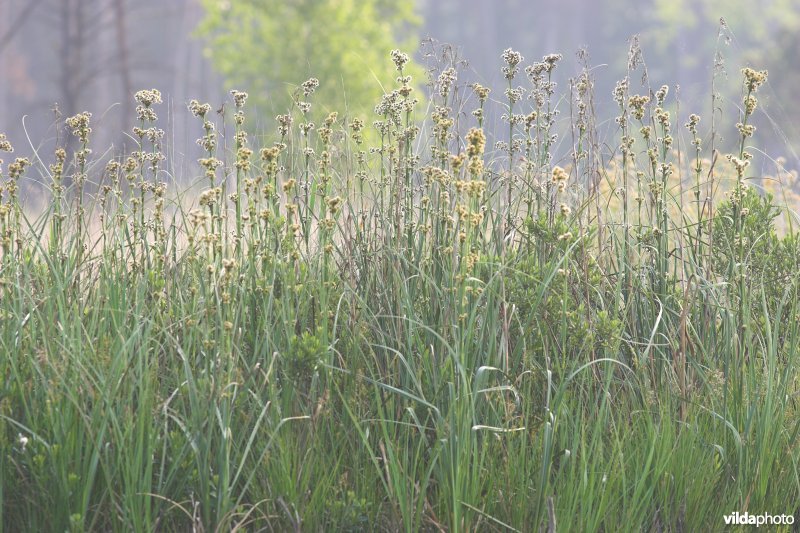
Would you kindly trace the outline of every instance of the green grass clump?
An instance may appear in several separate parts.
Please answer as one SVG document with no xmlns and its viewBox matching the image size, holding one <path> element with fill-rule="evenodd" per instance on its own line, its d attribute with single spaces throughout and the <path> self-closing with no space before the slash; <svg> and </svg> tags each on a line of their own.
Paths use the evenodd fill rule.
<svg viewBox="0 0 800 533">
<path fill-rule="evenodd" d="M 779 236 L 772 198 L 747 188 L 755 94 L 767 74 L 745 68 L 738 150 L 726 160 L 705 160 L 700 121 L 694 114 L 687 125 L 688 155 L 681 153 L 667 88 L 632 93 L 633 72 L 615 88 L 618 138 L 610 147 L 598 141 L 592 74 L 587 65 L 559 100 L 551 77 L 562 57 L 552 54 L 524 69 L 529 82 L 521 88 L 523 56 L 509 49 L 503 56 L 508 89 L 499 101 L 477 83 L 467 93 L 450 66 L 432 81 L 429 109 L 419 110 L 401 60 L 397 87 L 376 106 L 376 122 L 332 113 L 319 125 L 309 119 L 317 79 L 298 88 L 294 109 L 278 118 L 278 135 L 256 147 L 246 127 L 246 92 L 233 91 L 233 117 L 214 115 L 209 105 L 193 101 L 189 108 L 199 121 L 202 174 L 193 188 L 174 188 L 157 121 L 158 90 L 138 92 L 137 150 L 102 161 L 91 158 L 91 116 L 86 112 L 65 122 L 77 141 L 75 154 L 57 148 L 53 162 L 18 158 L 6 167 L 0 207 L 0 526 L 7 531 L 425 530 L 552 531 L 721 530 L 728 512 L 797 514 L 800 497 L 796 366 L 800 347 L 797 236 Z M 36 217 L 21 202 L 19 189 L 37 172 L 50 188 L 46 208 Z M 490 105 L 502 108 L 504 127 L 493 133 L 482 127 Z M 475 122 L 453 111 L 474 103 Z M 232 138 L 220 134 L 225 120 L 233 121 Z"/>
</svg>

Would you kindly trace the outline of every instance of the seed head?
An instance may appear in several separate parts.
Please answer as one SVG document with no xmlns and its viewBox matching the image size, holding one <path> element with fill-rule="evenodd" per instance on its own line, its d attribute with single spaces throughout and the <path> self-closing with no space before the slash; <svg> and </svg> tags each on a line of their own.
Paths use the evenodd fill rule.
<svg viewBox="0 0 800 533">
<path fill-rule="evenodd" d="M 481 104 L 485 103 L 490 93 L 490 88 L 483 86 L 478 83 L 471 84 L 471 87 L 475 95 L 477 96 Z"/>
<path fill-rule="evenodd" d="M 474 157 L 482 155 L 485 149 L 486 138 L 482 129 L 476 128 L 471 128 L 466 136 L 467 144 L 467 155 L 470 157 Z"/>
<path fill-rule="evenodd" d="M 404 67 L 409 61 L 409 55 L 400 51 L 396 49 L 391 51 L 391 57 L 398 71 L 402 71 Z"/>
<path fill-rule="evenodd" d="M 241 109 L 245 104 L 249 94 L 243 91 L 235 90 L 231 90 L 230 93 L 233 97 L 235 106 L 237 109 Z"/>
<path fill-rule="evenodd" d="M 758 71 L 748 67 L 747 67 L 742 69 L 742 73 L 745 78 L 745 82 L 748 92 L 756 92 L 761 85 L 767 81 L 768 74 L 768 70 Z"/>
<path fill-rule="evenodd" d="M 310 78 L 302 84 L 303 93 L 307 97 L 313 94 L 318 87 L 320 82 L 317 78 Z"/>
<path fill-rule="evenodd" d="M 552 182 L 557 184 L 563 182 L 567 180 L 569 175 L 563 168 L 559 166 L 555 166 L 552 171 Z"/>
<path fill-rule="evenodd" d="M 439 93 L 442 98 L 447 98 L 448 95 L 453 85 L 457 79 L 457 74 L 454 68 L 450 67 L 441 72 L 438 78 L 437 83 L 439 89 Z"/>
<path fill-rule="evenodd" d="M 134 97 L 137 102 L 141 105 L 148 107 L 154 104 L 158 104 L 162 103 L 162 100 L 160 91 L 156 89 L 151 89 L 149 90 L 141 90 L 136 93 Z"/>
<path fill-rule="evenodd" d="M 502 67 L 502 72 L 507 80 L 511 80 L 515 77 L 519 70 L 519 65 L 524 59 L 520 53 L 509 48 L 503 52 L 502 57 L 507 66 Z"/>
<path fill-rule="evenodd" d="M 563 57 L 561 54 L 548 54 L 543 57 L 542 62 L 546 65 L 545 69 L 548 73 L 553 71 L 558 63 Z"/>
<path fill-rule="evenodd" d="M 629 97 L 629 105 L 632 109 L 632 113 L 635 119 L 640 120 L 643 118 L 645 111 L 645 107 L 649 102 L 650 100 L 649 96 L 639 95 L 633 95 Z"/>
<path fill-rule="evenodd" d="M 211 106 L 207 103 L 202 104 L 196 100 L 191 100 L 189 104 L 189 109 L 192 114 L 193 115 L 200 118 L 204 118 L 211 110 Z"/>
<path fill-rule="evenodd" d="M 91 113 L 87 112 L 83 112 L 66 119 L 66 126 L 72 130 L 72 134 L 80 139 L 80 141 L 84 143 L 88 142 L 88 137 L 92 130 L 89 126 L 90 123 Z"/>
<path fill-rule="evenodd" d="M 6 134 L 0 133 L 0 151 L 6 152 L 10 153 L 13 152 L 13 148 L 9 141 L 7 139 Z"/>
<path fill-rule="evenodd" d="M 662 106 L 667 96 L 670 88 L 666 85 L 662 85 L 660 89 L 656 93 L 656 100 L 658 106 Z"/>
</svg>

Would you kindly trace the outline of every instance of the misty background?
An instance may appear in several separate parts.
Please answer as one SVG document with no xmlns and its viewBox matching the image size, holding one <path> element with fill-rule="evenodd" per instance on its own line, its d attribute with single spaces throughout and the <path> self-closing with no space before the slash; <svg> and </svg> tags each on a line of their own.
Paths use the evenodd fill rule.
<svg viewBox="0 0 800 533">
<path fill-rule="evenodd" d="M 761 115 L 755 144 L 788 159 L 787 167 L 800 168 L 795 150 L 799 140 L 800 102 L 797 93 L 800 82 L 800 0 L 636 0 L 419 0 L 415 2 L 299 0 L 276 3 L 269 0 L 0 0 L 0 133 L 4 131 L 22 156 L 36 150 L 48 158 L 56 145 L 70 142 L 59 127 L 66 117 L 85 110 L 92 112 L 94 157 L 131 147 L 135 143 L 127 134 L 135 124 L 134 91 L 157 87 L 165 98 L 159 112 L 161 127 L 167 131 L 166 150 L 177 166 L 198 156 L 194 141 L 201 127 L 185 108 L 191 99 L 210 102 L 215 109 L 228 99 L 231 87 L 249 91 L 268 131 L 272 117 L 285 110 L 272 108 L 266 94 L 286 92 L 280 83 L 300 83 L 309 76 L 310 64 L 297 59 L 314 36 L 327 31 L 327 21 L 336 10 L 358 19 L 335 42 L 339 49 L 320 41 L 336 62 L 359 42 L 390 32 L 390 39 L 413 54 L 423 74 L 432 47 L 427 39 L 450 44 L 464 69 L 461 80 L 477 81 L 494 89 L 493 95 L 501 99 L 504 86 L 500 55 L 508 46 L 523 53 L 525 66 L 552 52 L 565 55 L 555 77 L 563 94 L 569 79 L 581 71 L 575 52 L 585 48 L 594 76 L 599 119 L 610 118 L 615 111 L 611 95 L 616 81 L 626 75 L 630 37 L 638 34 L 651 86 L 669 85 L 677 96 L 683 118 L 693 111 L 707 116 L 711 106 L 711 81 L 716 63 L 725 62 L 717 80 L 725 118 L 736 105 L 743 65 L 770 71 L 769 84 L 759 94 Z M 251 30 L 267 23 L 272 15 L 283 17 L 262 44 Z M 299 47 L 293 60 L 280 65 L 272 59 Z M 391 68 L 387 41 L 377 55 Z M 371 22 L 362 8 L 368 3 L 377 14 Z M 234 54 L 249 34 L 251 38 L 239 59 Z M 364 85 L 377 85 L 366 70 L 362 75 Z M 632 80 L 632 92 L 645 92 L 638 80 Z M 239 20 L 230 18 L 239 7 Z"/>
</svg>

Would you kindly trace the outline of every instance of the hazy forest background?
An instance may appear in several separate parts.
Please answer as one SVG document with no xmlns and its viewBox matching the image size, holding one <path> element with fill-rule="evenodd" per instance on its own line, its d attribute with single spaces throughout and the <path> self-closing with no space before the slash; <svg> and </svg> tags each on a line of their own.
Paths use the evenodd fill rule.
<svg viewBox="0 0 800 533">
<path fill-rule="evenodd" d="M 716 91 L 733 96 L 739 88 L 739 65 L 750 64 L 771 71 L 769 85 L 763 92 L 759 138 L 773 157 L 785 156 L 788 167 L 797 168 L 797 155 L 792 148 L 800 138 L 800 100 L 795 94 L 800 83 L 800 0 L 645 0 L 640 2 L 565 0 L 439 0 L 350 2 L 246 0 L 3 0 L 0 4 L 0 69 L 5 81 L 0 86 L 0 131 L 8 132 L 12 144 L 20 148 L 29 146 L 26 135 L 48 154 L 55 145 L 54 103 L 64 118 L 88 109 L 94 114 L 95 146 L 125 147 L 135 117 L 132 93 L 141 88 L 159 88 L 168 104 L 169 147 L 176 162 L 197 160 L 194 135 L 186 105 L 192 97 L 220 106 L 232 86 L 251 92 L 251 102 L 260 107 L 258 128 L 272 128 L 265 120 L 285 111 L 291 89 L 312 75 L 323 80 L 321 100 L 350 91 L 349 110 L 368 113 L 381 94 L 380 84 L 392 71 L 368 74 L 361 68 L 384 69 L 389 49 L 402 44 L 422 66 L 426 65 L 426 38 L 453 45 L 474 80 L 494 88 L 504 81 L 497 64 L 501 51 L 510 46 L 533 59 L 548 53 L 563 53 L 567 59 L 556 74 L 561 86 L 580 69 L 574 53 L 586 48 L 597 82 L 596 92 L 605 99 L 625 72 L 630 37 L 638 33 L 652 84 L 669 83 L 680 101 L 692 103 L 686 111 L 707 114 L 711 106 L 710 84 L 718 50 L 733 76 L 723 75 Z M 362 95 L 354 87 L 359 84 L 373 91 Z M 724 17 L 728 29 L 720 33 L 720 16 Z M 351 87 L 334 86 L 346 78 Z M 778 124 L 762 123 L 779 116 Z M 339 101 L 328 104 L 341 110 Z"/>
</svg>

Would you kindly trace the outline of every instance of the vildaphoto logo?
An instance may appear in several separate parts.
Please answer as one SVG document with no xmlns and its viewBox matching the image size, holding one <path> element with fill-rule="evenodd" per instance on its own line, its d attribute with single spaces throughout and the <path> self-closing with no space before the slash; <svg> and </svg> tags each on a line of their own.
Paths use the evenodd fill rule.
<svg viewBox="0 0 800 533">
<path fill-rule="evenodd" d="M 767 513 L 759 514 L 755 514 L 734 512 L 723 517 L 726 525 L 754 525 L 757 527 L 764 525 L 793 525 L 795 520 L 792 514 L 771 515 Z"/>
</svg>

